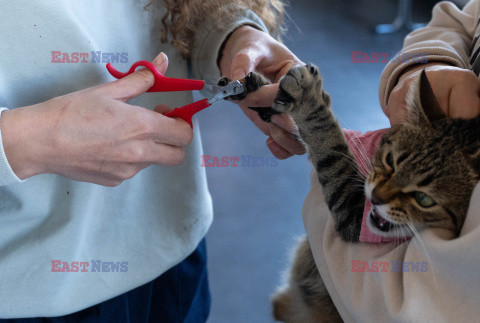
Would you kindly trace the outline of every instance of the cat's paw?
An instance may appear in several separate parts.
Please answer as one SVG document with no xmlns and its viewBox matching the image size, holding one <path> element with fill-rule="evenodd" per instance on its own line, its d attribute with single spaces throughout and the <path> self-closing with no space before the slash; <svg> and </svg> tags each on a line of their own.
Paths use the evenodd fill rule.
<svg viewBox="0 0 480 323">
<path fill-rule="evenodd" d="M 289 71 L 280 82 L 279 91 L 273 105 L 274 110 L 281 113 L 291 113 L 297 110 L 312 107 L 316 107 L 320 104 L 327 106 L 330 106 L 330 98 L 328 94 L 322 90 L 322 79 L 320 75 L 318 67 L 312 64 L 306 64 L 308 65 L 298 66 L 291 69 Z"/>
</svg>

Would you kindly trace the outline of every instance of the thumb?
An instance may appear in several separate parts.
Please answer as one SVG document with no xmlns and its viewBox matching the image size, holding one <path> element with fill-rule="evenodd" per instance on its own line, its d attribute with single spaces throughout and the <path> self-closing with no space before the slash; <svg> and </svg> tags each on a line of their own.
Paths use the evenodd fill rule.
<svg viewBox="0 0 480 323">
<path fill-rule="evenodd" d="M 168 58 L 165 53 L 162 52 L 156 56 L 152 63 L 157 67 L 160 72 L 160 73 L 164 74 L 166 72 L 168 65 Z"/>
<path fill-rule="evenodd" d="M 230 80 L 238 80 L 243 78 L 249 73 L 254 70 L 256 65 L 255 60 L 255 56 L 252 51 L 248 51 L 242 52 L 236 54 L 232 60 L 231 67 L 231 71 Z"/>
<path fill-rule="evenodd" d="M 127 76 L 123 78 L 110 83 L 114 89 L 114 93 L 112 95 L 114 98 L 125 102 L 146 92 L 149 88 L 153 86 L 155 80 L 153 74 L 150 70 L 146 68 L 142 68 Z M 162 52 L 153 60 L 153 63 L 162 74 L 167 70 L 168 64 L 168 59 L 166 55 Z"/>
</svg>

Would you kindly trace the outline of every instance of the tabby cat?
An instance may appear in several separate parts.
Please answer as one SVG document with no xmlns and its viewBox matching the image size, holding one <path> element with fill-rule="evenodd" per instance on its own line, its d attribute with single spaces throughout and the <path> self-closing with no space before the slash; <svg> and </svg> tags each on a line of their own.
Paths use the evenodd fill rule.
<svg viewBox="0 0 480 323">
<path fill-rule="evenodd" d="M 288 113 L 298 125 L 300 137 L 307 146 L 310 159 L 316 171 L 329 209 L 334 219 L 336 230 L 342 239 L 349 242 L 358 242 L 363 214 L 365 196 L 373 203 L 374 209 L 368 220 L 369 229 L 378 235 L 387 236 L 411 235 L 427 227 L 436 227 L 450 230 L 458 235 L 465 219 L 471 194 L 480 177 L 480 116 L 471 120 L 451 119 L 444 115 L 435 98 L 424 70 L 409 96 L 409 121 L 393 126 L 383 137 L 372 162 L 372 168 L 366 179 L 362 177 L 341 129 L 330 108 L 330 96 L 322 89 L 322 79 L 316 66 L 307 65 L 292 68 L 281 81 L 273 109 L 268 115 L 275 113 Z M 308 241 L 304 238 L 297 248 L 288 284 L 273 298 L 274 316 L 279 321 L 299 323 L 341 321 L 318 272 Z M 364 188 L 354 184 L 359 181 L 366 183 Z M 256 83 L 261 83 L 262 79 L 257 77 Z"/>
</svg>

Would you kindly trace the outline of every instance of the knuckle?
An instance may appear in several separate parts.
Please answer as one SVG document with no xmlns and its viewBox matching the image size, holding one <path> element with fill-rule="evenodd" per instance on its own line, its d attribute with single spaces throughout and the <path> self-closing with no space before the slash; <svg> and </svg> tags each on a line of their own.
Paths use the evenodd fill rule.
<svg viewBox="0 0 480 323">
<path fill-rule="evenodd" d="M 155 132 L 155 127 L 152 120 L 151 115 L 147 113 L 144 113 L 147 111 L 143 111 L 143 108 L 140 108 L 141 113 L 136 113 L 136 116 L 131 120 L 135 123 L 137 132 L 142 134 L 145 135 L 151 134 Z"/>
<path fill-rule="evenodd" d="M 189 125 L 187 125 L 188 129 L 182 133 L 180 140 L 181 147 L 182 146 L 187 146 L 192 142 L 193 138 L 193 132 L 192 127 L 191 129 Z"/>
<path fill-rule="evenodd" d="M 300 143 L 299 142 L 296 150 L 295 153 L 297 155 L 302 155 L 306 153 L 307 151 L 307 149 Z"/>
<path fill-rule="evenodd" d="M 237 67 L 243 63 L 247 61 L 250 61 L 250 56 L 248 52 L 244 50 L 238 52 L 234 55 L 233 62 L 234 65 L 237 65 Z"/>
<path fill-rule="evenodd" d="M 127 165 L 123 167 L 119 167 L 113 177 L 113 181 L 114 183 L 116 182 L 120 183 L 126 180 L 133 178 L 137 173 L 137 171 L 135 167 L 131 165 Z"/>
<path fill-rule="evenodd" d="M 275 142 L 281 142 L 285 140 L 287 136 L 285 135 L 285 131 L 278 127 L 272 127 L 274 126 L 270 127 L 270 131 L 271 135 Z"/>
<path fill-rule="evenodd" d="M 241 103 L 241 105 L 245 107 L 261 107 L 262 105 L 262 103 L 263 93 L 259 92 L 260 91 L 256 91 L 254 92 L 248 93 L 244 99 L 240 101 L 235 102 L 238 103 L 242 102 Z"/>
<path fill-rule="evenodd" d="M 123 181 L 121 180 L 110 180 L 102 184 L 105 186 L 110 187 L 116 187 L 120 185 Z"/>
<path fill-rule="evenodd" d="M 256 93 L 252 93 L 252 96 L 249 101 L 253 107 L 260 107 L 262 102 L 260 95 Z"/>
<path fill-rule="evenodd" d="M 147 154 L 145 150 L 142 146 L 137 144 L 138 145 L 133 145 L 127 152 L 126 160 L 129 162 L 134 163 L 141 163 L 145 161 L 146 157 Z"/>
<path fill-rule="evenodd" d="M 167 163 L 172 166 L 176 166 L 180 165 L 183 161 L 185 157 L 185 150 L 183 149 L 176 149 L 169 157 Z"/>
<path fill-rule="evenodd" d="M 287 159 L 293 156 L 293 154 L 289 152 L 284 154 L 281 154 L 280 158 L 279 156 L 278 159 L 283 160 Z"/>
<path fill-rule="evenodd" d="M 133 178 L 137 173 L 136 169 L 135 169 L 132 167 L 123 172 L 122 180 L 123 179 L 125 180 Z"/>
<path fill-rule="evenodd" d="M 147 69 L 143 69 L 137 72 L 139 82 L 140 82 L 146 85 L 150 84 L 153 80 L 153 75 Z"/>
</svg>

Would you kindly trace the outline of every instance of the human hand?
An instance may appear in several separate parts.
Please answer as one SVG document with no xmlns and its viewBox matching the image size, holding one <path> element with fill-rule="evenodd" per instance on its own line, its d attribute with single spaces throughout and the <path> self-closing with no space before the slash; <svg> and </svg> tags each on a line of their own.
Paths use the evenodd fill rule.
<svg viewBox="0 0 480 323">
<path fill-rule="evenodd" d="M 277 94 L 280 79 L 293 67 L 302 63 L 290 50 L 267 34 L 250 26 L 242 26 L 234 31 L 225 44 L 219 64 L 222 75 L 232 80 L 237 80 L 243 78 L 251 71 L 259 72 L 268 78 L 273 84 L 264 86 L 250 94 L 245 99 L 236 102 L 247 116 L 262 132 L 268 136 L 266 143 L 273 155 L 280 159 L 286 159 L 296 154 L 300 155 L 306 152 L 305 148 L 297 139 L 298 130 L 292 118 L 284 114 L 272 116 L 272 123 L 263 122 L 256 112 L 247 107 L 271 107 Z"/>
<path fill-rule="evenodd" d="M 161 113 L 168 111 L 168 107 L 160 105 L 155 108 L 156 112 L 137 106 L 130 105 L 125 102 L 147 91 L 154 83 L 153 74 L 147 69 L 141 69 L 122 79 L 58 97 L 42 103 L 3 112 L 0 124 L 6 156 L 17 176 L 22 179 L 41 173 L 54 173 L 74 180 L 94 183 L 107 186 L 115 186 L 132 177 L 149 165 L 178 165 L 183 161 L 185 154 L 183 147 L 191 142 L 193 134 L 189 124 L 180 119 L 164 117 Z M 163 74 L 167 70 L 168 60 L 164 54 L 159 54 L 153 62 Z"/>
<path fill-rule="evenodd" d="M 413 81 L 419 78 L 421 72 L 424 68 L 429 81 L 437 101 L 441 109 L 448 117 L 455 118 L 462 118 L 466 119 L 476 117 L 480 112 L 480 82 L 472 71 L 437 63 L 430 63 L 417 66 L 403 74 L 394 88 L 389 97 L 385 112 L 390 121 L 391 125 L 397 124 L 405 121 L 407 117 L 406 108 L 406 99 L 409 88 Z"/>
</svg>

